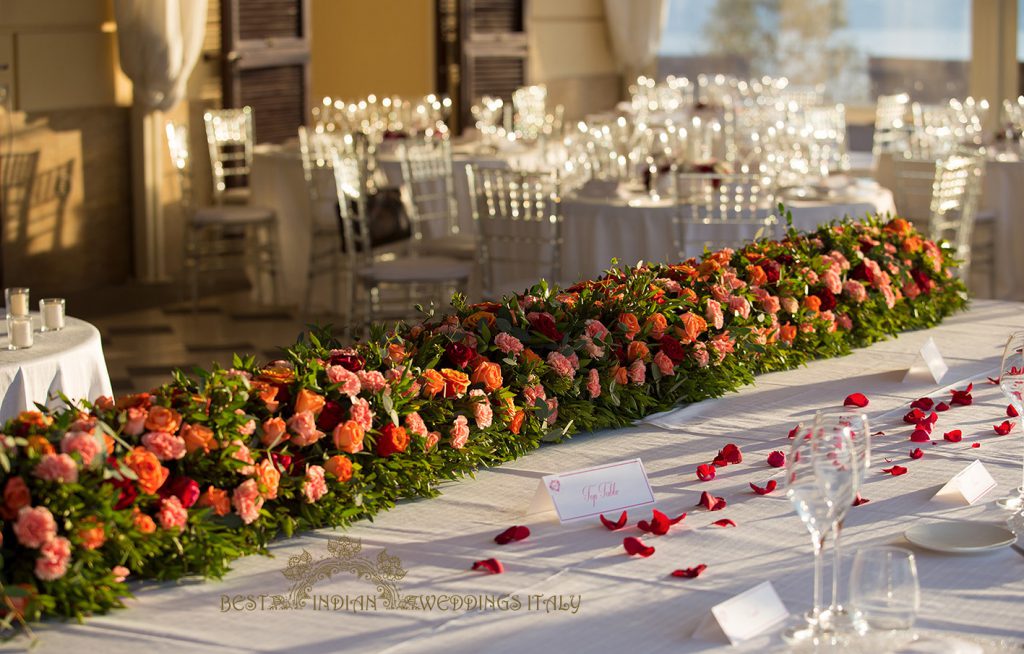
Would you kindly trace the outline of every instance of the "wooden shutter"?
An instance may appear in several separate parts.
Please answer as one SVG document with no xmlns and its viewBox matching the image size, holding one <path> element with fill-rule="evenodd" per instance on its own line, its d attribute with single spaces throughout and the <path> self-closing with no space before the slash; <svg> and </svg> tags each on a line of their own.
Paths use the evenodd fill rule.
<svg viewBox="0 0 1024 654">
<path fill-rule="evenodd" d="M 471 106 L 485 95 L 500 97 L 507 101 L 511 100 L 512 94 L 516 89 L 528 83 L 527 74 L 528 53 L 524 19 L 526 0 L 460 0 L 462 59 L 460 114 L 465 125 L 472 124 L 469 112 Z"/>
<path fill-rule="evenodd" d="M 254 112 L 255 138 L 258 143 L 278 142 L 295 137 L 297 128 L 304 123 L 308 111 L 310 43 L 309 34 L 309 0 L 222 0 L 222 63 L 223 103 L 225 107 L 251 106 Z"/>
</svg>

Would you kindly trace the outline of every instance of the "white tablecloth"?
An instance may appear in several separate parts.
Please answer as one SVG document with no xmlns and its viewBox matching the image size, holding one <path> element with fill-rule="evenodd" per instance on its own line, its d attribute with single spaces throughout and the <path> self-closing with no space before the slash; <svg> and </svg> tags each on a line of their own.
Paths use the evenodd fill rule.
<svg viewBox="0 0 1024 654">
<path fill-rule="evenodd" d="M 166 652 L 376 652 L 394 654 L 449 652 L 665 652 L 730 651 L 726 644 L 695 640 L 691 634 L 713 605 L 769 579 L 791 611 L 805 610 L 811 601 L 811 539 L 781 490 L 760 498 L 747 487 L 782 475 L 765 463 L 769 451 L 789 448 L 788 429 L 820 408 L 838 405 L 852 391 L 867 393 L 875 429 L 886 433 L 876 440 L 876 461 L 861 494 L 871 501 L 850 511 L 843 534 L 845 551 L 883 543 L 908 546 L 901 533 L 913 523 L 966 519 L 1000 523 L 1007 517 L 992 502 L 1020 483 L 1024 446 L 1019 426 L 1006 437 L 995 436 L 991 426 L 1005 420 L 1005 399 L 983 379 L 996 367 L 1005 335 L 1024 321 L 1024 305 L 979 301 L 974 309 L 932 330 L 906 334 L 839 359 L 816 362 L 804 368 L 764 376 L 738 394 L 688 407 L 673 416 L 621 430 L 580 436 L 465 480 L 445 484 L 441 498 L 409 503 L 342 532 L 323 530 L 280 541 L 270 548 L 274 556 L 241 559 L 222 582 L 141 585 L 125 610 L 86 619 L 85 624 L 53 623 L 40 628 L 41 651 Z M 985 651 L 999 651 L 997 640 L 1024 638 L 1024 557 L 1006 547 L 983 555 L 955 556 L 915 549 L 922 593 L 918 626 L 988 642 Z M 622 537 L 642 535 L 635 527 L 612 533 L 595 521 L 569 525 L 522 517 L 542 474 L 642 457 L 661 510 L 687 518 L 663 537 L 643 536 L 658 551 L 647 560 L 624 555 Z M 300 610 L 269 610 L 271 594 L 287 595 L 293 583 L 282 574 L 292 556 L 329 557 L 328 542 L 343 535 L 361 541 L 361 555 L 373 565 L 382 551 L 399 558 L 406 573 L 398 584 L 401 595 L 518 596 L 520 610 L 384 610 L 331 610 L 332 597 L 376 596 L 376 585 L 345 570 L 315 582 L 310 592 L 321 599 Z M 940 414 L 936 433 L 962 428 L 963 443 L 921 444 L 925 457 L 910 462 L 909 428 L 899 420 L 911 399 L 939 391 L 935 384 L 900 382 L 926 338 L 934 337 L 951 368 L 941 386 L 975 377 L 975 404 Z M 973 507 L 943 505 L 931 499 L 937 488 L 974 459 L 981 460 L 999 484 L 995 491 Z M 698 482 L 693 471 L 730 441 L 742 447 L 744 462 L 722 469 L 714 482 Z M 514 524 L 528 524 L 533 534 L 523 542 L 498 547 L 492 537 Z M 579 601 L 577 610 L 528 610 L 529 596 Z M 703 490 L 727 498 L 728 508 L 713 514 L 695 506 Z M 490 575 L 469 571 L 474 561 L 492 557 L 505 563 L 505 574 Z M 778 639 L 765 635 L 732 651 L 782 651 Z M 671 578 L 672 569 L 707 564 L 699 579 Z M 908 467 L 910 473 L 896 478 L 878 471 L 894 463 Z M 736 528 L 710 526 L 720 517 L 734 520 Z M 650 513 L 630 511 L 630 524 Z"/>
<path fill-rule="evenodd" d="M 6 349 L 8 342 L 6 322 L 0 319 L 0 364 L 0 424 L 16 416 L 19 412 L 35 408 L 35 402 L 54 407 L 63 404 L 55 394 L 61 392 L 74 401 L 82 399 L 93 401 L 99 397 L 113 395 L 103 353 L 100 334 L 94 325 L 68 316 L 65 329 L 55 332 L 39 333 L 40 319 L 38 314 L 33 314 L 34 332 L 34 344 L 31 348 L 11 351 Z"/>
</svg>

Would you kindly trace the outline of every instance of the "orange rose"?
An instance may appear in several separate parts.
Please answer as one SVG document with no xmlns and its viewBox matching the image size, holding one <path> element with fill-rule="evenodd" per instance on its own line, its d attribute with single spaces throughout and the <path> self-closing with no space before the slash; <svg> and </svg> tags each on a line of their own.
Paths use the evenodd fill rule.
<svg viewBox="0 0 1024 654">
<path fill-rule="evenodd" d="M 447 398 L 460 397 L 466 393 L 470 384 L 469 376 L 462 372 L 448 368 L 441 369 L 441 375 L 444 381 L 444 386 L 443 397 Z"/>
<path fill-rule="evenodd" d="M 224 516 L 230 513 L 231 507 L 231 503 L 227 490 L 219 489 L 211 485 L 199 498 L 198 504 L 203 507 L 212 507 L 214 513 L 218 516 Z"/>
<path fill-rule="evenodd" d="M 679 297 L 684 300 L 688 301 L 692 303 L 697 303 L 698 299 L 696 292 L 692 289 L 688 287 L 683 287 L 680 292 Z"/>
<path fill-rule="evenodd" d="M 53 421 L 51 417 L 38 411 L 21 411 L 15 420 L 23 424 L 41 429 L 45 429 L 51 425 Z"/>
<path fill-rule="evenodd" d="M 767 281 L 767 275 L 761 266 L 752 265 L 748 265 L 746 269 L 748 276 L 748 283 L 753 286 L 763 286 Z"/>
<path fill-rule="evenodd" d="M 915 253 L 921 251 L 923 247 L 923 242 L 921 238 L 916 236 L 911 236 L 902 242 L 901 249 L 906 253 Z"/>
<path fill-rule="evenodd" d="M 718 262 L 712 259 L 707 259 L 698 266 L 697 273 L 698 280 L 704 281 L 710 278 L 713 274 L 717 272 L 721 267 Z"/>
<path fill-rule="evenodd" d="M 325 399 L 323 396 L 306 389 L 301 389 L 297 396 L 294 409 L 295 413 L 301 413 L 305 411 L 313 412 L 314 416 L 318 415 L 325 405 Z"/>
<path fill-rule="evenodd" d="M 260 490 L 260 494 L 266 499 L 276 499 L 281 475 L 270 459 L 263 459 L 260 463 L 255 466 L 255 476 Z"/>
<path fill-rule="evenodd" d="M 529 362 L 540 362 L 542 361 L 541 357 L 534 352 L 531 348 L 525 348 L 522 354 L 523 360 Z"/>
<path fill-rule="evenodd" d="M 261 443 L 268 448 L 276 444 L 282 443 L 290 439 L 290 435 L 287 431 L 287 424 L 281 417 L 272 417 L 263 422 L 262 428 Z"/>
<path fill-rule="evenodd" d="M 21 508 L 29 505 L 31 501 L 30 491 L 24 481 L 19 475 L 8 479 L 3 492 L 3 505 L 0 509 L 0 516 L 7 520 L 13 520 Z"/>
<path fill-rule="evenodd" d="M 641 341 L 633 341 L 629 343 L 627 350 L 627 356 L 630 361 L 640 359 L 647 362 L 650 358 L 649 348 Z"/>
<path fill-rule="evenodd" d="M 660 313 L 655 313 L 648 317 L 645 322 L 645 328 L 649 329 L 650 336 L 655 339 L 660 339 L 664 335 L 667 328 L 667 322 L 665 317 Z"/>
<path fill-rule="evenodd" d="M 626 385 L 628 382 L 628 373 L 627 369 L 616 364 L 612 369 L 613 377 L 616 383 L 620 385 Z"/>
<path fill-rule="evenodd" d="M 145 534 L 155 533 L 156 527 L 154 520 L 148 515 L 143 513 L 137 508 L 135 508 L 133 518 L 134 526 L 141 532 Z"/>
<path fill-rule="evenodd" d="M 86 549 L 93 550 L 98 548 L 103 545 L 106 539 L 103 523 L 93 518 L 86 518 L 78 530 L 77 535 L 82 545 Z"/>
<path fill-rule="evenodd" d="M 509 425 L 509 428 L 512 433 L 518 435 L 520 432 L 523 422 L 525 418 L 525 411 L 519 409 L 514 415 Z"/>
<path fill-rule="evenodd" d="M 486 311 L 477 311 L 464 319 L 462 324 L 465 329 L 475 329 L 478 324 L 481 320 L 485 321 L 492 329 L 496 323 L 496 318 L 493 314 Z"/>
<path fill-rule="evenodd" d="M 420 380 L 422 387 L 422 395 L 427 398 L 432 398 L 444 390 L 444 380 L 441 374 L 437 370 L 429 369 L 423 372 Z"/>
<path fill-rule="evenodd" d="M 362 451 L 365 432 L 362 426 L 357 422 L 352 420 L 336 425 L 332 435 L 334 444 L 337 449 L 352 454 Z"/>
<path fill-rule="evenodd" d="M 797 327 L 788 323 L 780 326 L 779 331 L 779 336 L 780 340 L 787 344 L 792 344 L 797 334 Z"/>
<path fill-rule="evenodd" d="M 324 465 L 325 470 L 336 478 L 339 482 L 343 483 L 351 479 L 353 468 L 351 461 L 346 456 L 336 455 L 330 458 Z"/>
<path fill-rule="evenodd" d="M 819 297 L 813 295 L 809 295 L 804 298 L 803 302 L 803 306 L 816 314 L 820 311 L 821 301 Z"/>
<path fill-rule="evenodd" d="M 280 387 L 261 381 L 254 381 L 252 384 L 253 391 L 258 398 L 263 401 L 267 408 L 271 413 L 276 412 L 279 407 L 279 403 L 276 399 Z"/>
<path fill-rule="evenodd" d="M 713 261 L 717 263 L 721 266 L 727 265 L 731 259 L 731 255 L 729 252 L 722 250 L 709 254 L 708 259 Z"/>
<path fill-rule="evenodd" d="M 137 407 L 148 408 L 152 403 L 152 397 L 150 393 L 138 393 L 119 397 L 115 402 L 115 407 L 122 410 L 133 407 Z"/>
<path fill-rule="evenodd" d="M 175 434 L 181 424 L 182 416 L 177 412 L 172 409 L 157 405 L 150 410 L 144 425 L 145 429 L 149 431 L 164 432 L 171 434 Z"/>
<path fill-rule="evenodd" d="M 213 430 L 204 425 L 198 424 L 184 424 L 181 429 L 181 435 L 185 442 L 187 452 L 190 453 L 201 449 L 205 455 L 211 451 L 219 448 L 219 444 L 215 439 Z"/>
<path fill-rule="evenodd" d="M 707 328 L 707 323 L 704 318 L 691 312 L 687 312 L 679 316 L 680 321 L 680 325 L 676 327 L 675 332 L 683 344 L 693 343 Z"/>
<path fill-rule="evenodd" d="M 386 359 L 394 365 L 401 364 L 407 357 L 407 353 L 403 344 L 397 343 L 392 343 L 387 346 L 388 353 Z"/>
<path fill-rule="evenodd" d="M 111 436 L 104 432 L 102 435 L 105 447 L 105 453 L 108 455 L 113 454 L 116 443 Z"/>
<path fill-rule="evenodd" d="M 898 235 L 906 235 L 911 232 L 912 228 L 909 222 L 901 218 L 893 218 L 884 228 L 885 231 Z"/>
<path fill-rule="evenodd" d="M 503 383 L 501 369 L 499 364 L 486 361 L 482 361 L 474 368 L 471 380 L 474 383 L 478 383 L 482 384 L 487 392 L 493 392 L 501 387 Z"/>
<path fill-rule="evenodd" d="M 139 487 L 142 491 L 148 494 L 153 494 L 164 484 L 170 472 L 162 466 L 155 455 L 142 447 L 136 447 L 133 451 L 127 454 L 124 459 L 124 463 L 136 474 Z"/>
<path fill-rule="evenodd" d="M 51 443 L 43 436 L 39 435 L 28 436 L 27 443 L 27 448 L 32 451 L 39 453 L 40 455 L 53 454 L 55 453 L 55 449 Z"/>
<path fill-rule="evenodd" d="M 623 313 L 618 316 L 618 323 L 624 328 L 627 339 L 632 340 L 640 330 L 638 319 L 633 313 Z"/>
</svg>

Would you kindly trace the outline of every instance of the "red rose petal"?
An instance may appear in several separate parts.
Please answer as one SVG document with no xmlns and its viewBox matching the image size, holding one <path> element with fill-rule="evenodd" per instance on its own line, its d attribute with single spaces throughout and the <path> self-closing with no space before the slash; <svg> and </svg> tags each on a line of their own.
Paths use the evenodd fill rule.
<svg viewBox="0 0 1024 654">
<path fill-rule="evenodd" d="M 899 476 L 905 474 L 908 470 L 906 467 L 895 465 L 890 468 L 884 469 L 881 471 L 889 474 L 893 476 Z"/>
<path fill-rule="evenodd" d="M 778 468 L 785 466 L 786 459 L 785 457 L 785 453 L 781 451 L 772 451 L 767 458 L 767 462 L 769 466 Z"/>
<path fill-rule="evenodd" d="M 938 417 L 937 413 L 933 411 L 929 415 L 927 419 L 927 423 L 928 422 L 932 425 L 933 425 L 937 422 L 938 418 Z"/>
<path fill-rule="evenodd" d="M 973 401 L 971 393 L 973 389 L 973 382 L 964 390 L 952 390 L 950 404 L 955 404 L 964 406 L 971 405 Z"/>
<path fill-rule="evenodd" d="M 943 412 L 949 410 L 950 406 L 945 402 L 939 402 L 935 407 L 935 411 L 939 412 Z"/>
<path fill-rule="evenodd" d="M 730 519 L 721 519 L 711 523 L 720 527 L 735 527 L 736 525 L 734 521 Z"/>
<path fill-rule="evenodd" d="M 794 439 L 800 429 L 801 425 L 798 424 L 791 429 L 788 435 L 788 439 Z"/>
<path fill-rule="evenodd" d="M 1019 413 L 1017 409 L 1011 404 L 1006 407 L 1006 415 L 1009 417 L 1019 417 Z"/>
<path fill-rule="evenodd" d="M 696 476 L 702 481 L 709 481 L 714 479 L 716 475 L 716 470 L 713 465 L 705 464 L 700 464 L 696 470 Z"/>
<path fill-rule="evenodd" d="M 642 531 L 652 533 L 656 535 L 662 535 L 666 534 L 671 526 L 676 524 L 686 517 L 686 512 L 673 519 L 656 509 L 652 509 L 652 518 L 650 522 L 643 520 L 639 521 L 637 525 Z"/>
<path fill-rule="evenodd" d="M 500 574 L 504 572 L 504 566 L 499 560 L 492 558 L 474 562 L 472 566 L 472 570 L 483 570 L 491 574 Z"/>
<path fill-rule="evenodd" d="M 910 459 L 919 459 L 923 457 L 924 453 L 920 448 L 916 448 L 910 451 Z"/>
<path fill-rule="evenodd" d="M 971 446 L 973 448 L 978 448 L 981 446 L 980 443 L 974 442 L 976 443 L 972 443 Z"/>
<path fill-rule="evenodd" d="M 769 480 L 765 486 L 763 487 L 758 486 L 751 482 L 749 484 L 754 493 L 758 495 L 765 495 L 770 493 L 774 491 L 777 487 L 777 482 L 774 480 Z"/>
<path fill-rule="evenodd" d="M 639 538 L 633 537 L 626 537 L 623 541 L 623 546 L 629 556 L 637 555 L 646 558 L 655 553 L 655 547 L 645 545 Z"/>
<path fill-rule="evenodd" d="M 500 534 L 494 537 L 494 540 L 497 544 L 502 545 L 515 541 L 519 541 L 527 538 L 530 534 L 529 528 L 525 526 L 514 526 L 507 529 Z"/>
<path fill-rule="evenodd" d="M 870 499 L 862 498 L 859 493 L 857 493 L 852 505 L 853 506 L 859 506 L 870 502 Z"/>
<path fill-rule="evenodd" d="M 694 567 L 674 570 L 671 574 L 672 576 L 680 578 L 696 578 L 707 568 L 707 564 L 700 564 Z"/>
<path fill-rule="evenodd" d="M 911 403 L 910 407 L 919 409 L 923 411 L 928 411 L 932 409 L 934 405 L 934 400 L 929 397 L 923 397 L 918 399 Z"/>
<path fill-rule="evenodd" d="M 918 408 L 914 408 L 903 417 L 903 421 L 908 424 L 916 424 L 926 419 L 927 415 Z"/>
<path fill-rule="evenodd" d="M 699 505 L 704 507 L 710 511 L 717 511 L 725 508 L 727 504 L 726 500 L 723 498 L 714 496 L 706 491 L 702 493 Z"/>
<path fill-rule="evenodd" d="M 851 406 L 861 408 L 868 406 L 869 402 L 868 398 L 861 393 L 853 393 L 844 399 L 844 406 Z"/>
<path fill-rule="evenodd" d="M 951 431 L 944 434 L 944 440 L 955 443 L 962 441 L 962 433 L 960 429 L 955 429 Z"/>
<path fill-rule="evenodd" d="M 921 429 L 915 429 L 913 433 L 911 434 L 910 439 L 913 442 L 927 442 L 931 440 L 930 434 L 926 431 Z"/>
<path fill-rule="evenodd" d="M 926 420 L 915 425 L 915 429 L 922 430 L 930 434 L 932 432 L 933 424 Z"/>
<path fill-rule="evenodd" d="M 619 530 L 625 526 L 628 518 L 627 512 L 623 510 L 617 522 L 613 522 L 607 518 L 602 514 L 599 516 L 602 523 L 606 528 L 612 531 Z"/>
<path fill-rule="evenodd" d="M 718 467 L 724 467 L 730 464 L 737 464 L 742 462 L 742 453 L 737 445 L 730 443 L 720 450 L 712 464 Z"/>
<path fill-rule="evenodd" d="M 1000 383 L 1000 378 L 995 378 L 987 377 L 988 384 L 997 385 Z"/>
<path fill-rule="evenodd" d="M 1000 424 L 992 427 L 997 435 L 1006 435 L 1013 429 L 1013 424 L 1008 419 Z"/>
</svg>

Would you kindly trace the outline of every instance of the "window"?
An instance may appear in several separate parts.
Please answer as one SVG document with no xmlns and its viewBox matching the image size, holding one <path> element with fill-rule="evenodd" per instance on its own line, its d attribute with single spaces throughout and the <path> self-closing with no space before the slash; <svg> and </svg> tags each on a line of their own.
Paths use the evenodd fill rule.
<svg viewBox="0 0 1024 654">
<path fill-rule="evenodd" d="M 725 73 L 743 78 L 786 77 L 797 86 L 822 86 L 833 100 L 854 105 L 873 104 L 877 95 L 908 91 L 915 100 L 928 103 L 968 95 L 972 0 L 743 0 L 668 0 L 669 15 L 660 46 L 658 74 L 694 77 L 700 73 Z"/>
</svg>

